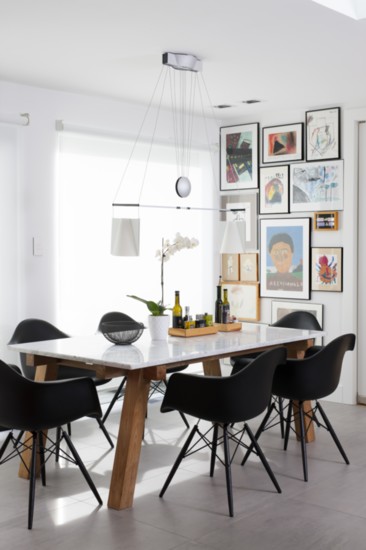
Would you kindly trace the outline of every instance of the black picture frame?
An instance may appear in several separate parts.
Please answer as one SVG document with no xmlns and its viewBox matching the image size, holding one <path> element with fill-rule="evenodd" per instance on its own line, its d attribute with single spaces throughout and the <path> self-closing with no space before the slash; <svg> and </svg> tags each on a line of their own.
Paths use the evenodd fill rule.
<svg viewBox="0 0 366 550">
<path fill-rule="evenodd" d="M 327 160 L 336 160 L 341 158 L 341 126 L 340 107 L 335 107 L 331 108 L 306 111 L 305 139 L 306 143 L 306 161 L 309 162 Z"/>
<path fill-rule="evenodd" d="M 284 163 L 296 161 L 300 161 L 304 159 L 304 122 L 266 127 L 262 128 L 262 164 Z"/>
<path fill-rule="evenodd" d="M 220 191 L 234 191 L 234 192 L 258 188 L 259 147 L 259 123 L 251 123 L 238 125 L 222 127 L 220 129 Z"/>
<path fill-rule="evenodd" d="M 276 165 L 272 166 L 260 167 L 259 192 L 259 215 L 271 215 L 276 214 L 289 213 L 290 201 L 289 191 L 290 187 L 290 176 L 289 165 Z"/>
</svg>

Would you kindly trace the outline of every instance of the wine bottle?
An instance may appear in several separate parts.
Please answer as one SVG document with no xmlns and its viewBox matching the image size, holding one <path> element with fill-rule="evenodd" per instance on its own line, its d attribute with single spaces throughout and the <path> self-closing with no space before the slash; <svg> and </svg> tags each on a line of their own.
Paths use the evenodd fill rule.
<svg viewBox="0 0 366 550">
<path fill-rule="evenodd" d="M 181 328 L 183 327 L 183 323 L 182 308 L 180 304 L 180 293 L 179 291 L 175 291 L 175 304 L 172 311 L 173 323 L 173 328 Z"/>
<path fill-rule="evenodd" d="M 222 323 L 222 316 L 223 302 L 221 296 L 221 285 L 217 285 L 217 296 L 215 304 L 215 323 Z"/>
<path fill-rule="evenodd" d="M 222 315 L 222 323 L 226 323 L 225 324 L 230 322 L 230 305 L 228 299 L 228 290 L 224 288 L 223 292 L 223 296 Z"/>
</svg>

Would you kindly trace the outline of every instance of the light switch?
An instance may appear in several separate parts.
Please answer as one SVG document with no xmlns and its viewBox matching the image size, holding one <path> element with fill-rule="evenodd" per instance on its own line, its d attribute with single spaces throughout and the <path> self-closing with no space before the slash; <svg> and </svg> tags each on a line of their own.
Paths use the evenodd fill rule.
<svg viewBox="0 0 366 550">
<path fill-rule="evenodd" d="M 36 256 L 43 256 L 43 245 L 42 241 L 40 237 L 33 237 L 33 255 Z"/>
</svg>

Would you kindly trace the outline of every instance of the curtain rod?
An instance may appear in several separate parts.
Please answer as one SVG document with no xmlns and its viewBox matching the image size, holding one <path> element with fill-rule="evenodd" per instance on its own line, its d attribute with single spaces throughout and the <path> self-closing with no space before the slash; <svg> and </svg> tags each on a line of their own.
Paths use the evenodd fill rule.
<svg viewBox="0 0 366 550">
<path fill-rule="evenodd" d="M 14 125 L 25 126 L 29 126 L 30 124 L 30 114 L 28 113 L 0 113 L 0 123 L 12 124 Z"/>
</svg>

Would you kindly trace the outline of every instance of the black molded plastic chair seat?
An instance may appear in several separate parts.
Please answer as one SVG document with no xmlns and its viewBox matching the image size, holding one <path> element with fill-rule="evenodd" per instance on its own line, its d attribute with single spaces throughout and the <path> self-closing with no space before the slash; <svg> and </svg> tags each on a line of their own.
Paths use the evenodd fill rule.
<svg viewBox="0 0 366 550">
<path fill-rule="evenodd" d="M 284 445 L 285 451 L 287 448 L 292 420 L 299 418 L 300 432 L 296 434 L 301 443 L 302 451 L 304 481 L 308 480 L 308 474 L 306 448 L 306 425 L 305 420 L 314 421 L 318 427 L 323 427 L 329 431 L 337 447 L 346 463 L 350 463 L 321 405 L 318 400 L 328 396 L 334 392 L 338 386 L 345 353 L 354 349 L 356 338 L 354 334 L 345 334 L 335 339 L 325 346 L 319 349 L 315 348 L 306 359 L 289 359 L 277 369 L 273 379 L 272 393 L 278 397 L 289 399 L 289 406 L 286 421 L 286 429 Z M 304 411 L 303 405 L 304 401 L 316 401 L 311 411 Z M 257 430 L 256 439 L 260 436 L 263 430 L 263 425 Z M 323 422 L 320 421 L 317 415 L 318 411 Z M 296 408 L 292 405 L 296 401 Z M 244 463 L 247 457 L 244 457 Z"/>
<path fill-rule="evenodd" d="M 310 330 L 322 330 L 316 317 L 308 311 L 295 311 L 285 315 L 270 326 L 277 327 Z M 233 374 L 239 370 L 260 354 L 260 352 L 247 356 L 232 357 L 230 361 L 233 368 Z"/>
<path fill-rule="evenodd" d="M 39 452 L 42 484 L 46 485 L 45 465 L 49 455 L 57 453 L 60 446 L 60 441 L 65 440 L 71 455 L 62 450 L 62 455 L 65 459 L 78 465 L 88 484 L 100 505 L 102 501 L 98 492 L 67 433 L 63 430 L 59 441 L 53 441 L 43 432 L 51 428 L 56 428 L 85 416 L 101 418 L 101 411 L 98 397 L 94 382 L 89 378 L 80 378 L 71 380 L 48 382 L 34 382 L 19 374 L 0 360 L 0 425 L 4 428 L 11 430 L 15 429 L 30 432 L 31 436 L 24 442 L 18 445 L 14 445 L 8 455 L 3 458 L 5 452 L 10 442 L 16 442 L 10 431 L 0 450 L 0 464 L 16 456 L 20 456 L 24 448 L 32 447 L 32 456 L 29 471 L 30 475 L 28 521 L 28 528 L 32 529 L 35 493 L 36 473 L 36 457 Z"/>
<path fill-rule="evenodd" d="M 29 318 L 20 322 L 17 326 L 8 344 L 18 344 L 41 341 L 69 338 L 69 335 L 65 333 L 47 321 L 34 318 Z M 76 379 L 82 377 L 87 377 L 91 379 L 96 387 L 111 381 L 109 379 L 97 379 L 95 371 L 70 367 L 61 364 L 58 368 L 57 380 L 63 380 Z M 34 380 L 35 374 L 35 368 L 27 365 L 25 353 L 20 353 L 21 366 L 24 374 L 27 379 Z M 101 419 L 97 416 L 96 420 L 104 435 L 112 448 L 114 447 L 114 443 L 104 426 Z"/>
<path fill-rule="evenodd" d="M 268 463 L 248 426 L 247 421 L 259 415 L 267 408 L 271 393 L 273 376 L 277 365 L 285 361 L 286 355 L 286 348 L 277 348 L 262 354 L 245 368 L 234 375 L 226 377 L 208 377 L 191 374 L 177 373 L 170 377 L 165 395 L 161 407 L 161 412 L 167 412 L 175 410 L 213 423 L 206 433 L 201 432 L 198 423 L 193 427 L 176 460 L 159 496 L 163 496 L 180 464 L 183 459 L 202 447 L 192 442 L 195 435 L 206 445 L 211 449 L 211 456 L 210 477 L 214 472 L 215 459 L 218 458 L 225 468 L 229 510 L 230 516 L 233 516 L 233 504 L 229 447 L 229 440 L 233 440 L 237 448 L 241 446 L 248 448 L 243 442 L 244 433 L 248 434 L 255 450 L 278 492 L 281 490 Z M 229 432 L 230 425 L 239 422 L 244 422 L 244 428 L 240 428 L 239 432 Z M 222 444 L 224 448 L 224 461 L 217 455 L 217 447 Z M 218 435 L 219 426 L 223 431 L 223 436 Z M 209 440 L 208 435 L 212 430 L 212 440 Z"/>
</svg>

